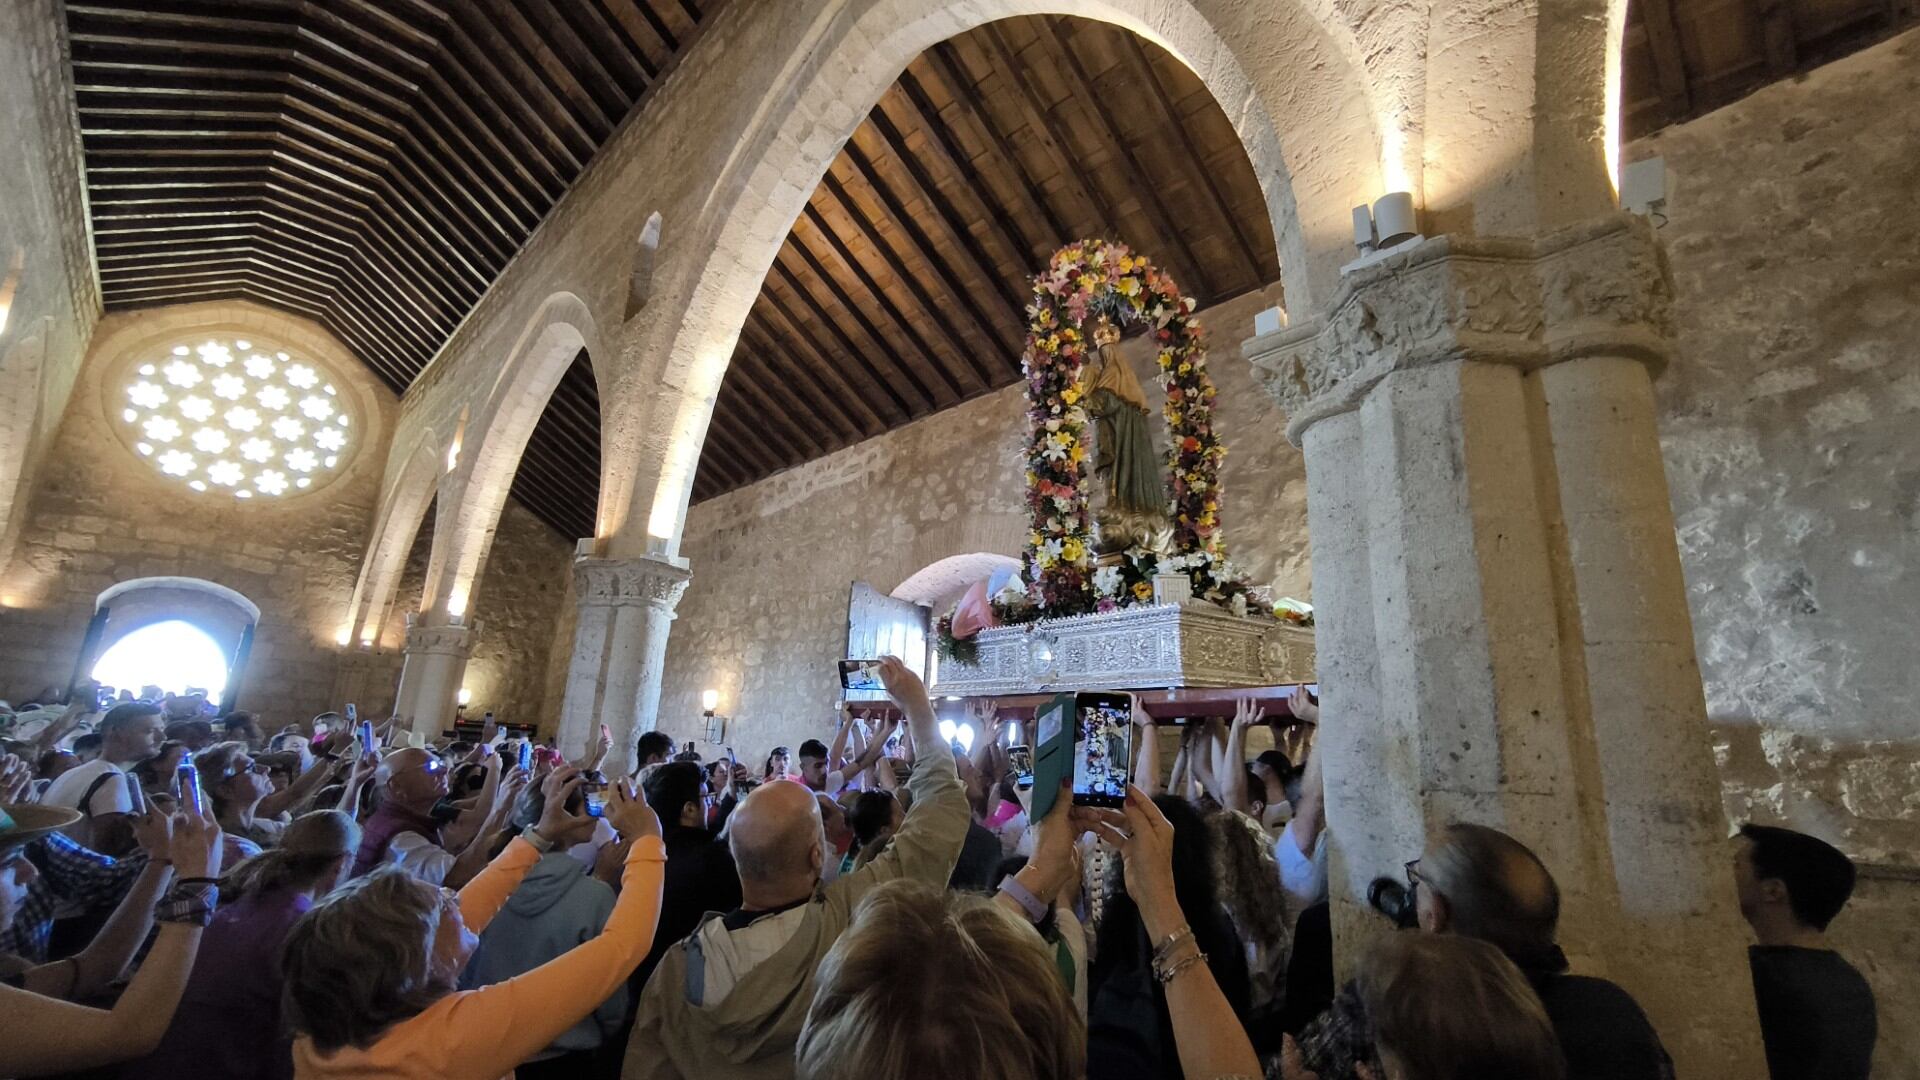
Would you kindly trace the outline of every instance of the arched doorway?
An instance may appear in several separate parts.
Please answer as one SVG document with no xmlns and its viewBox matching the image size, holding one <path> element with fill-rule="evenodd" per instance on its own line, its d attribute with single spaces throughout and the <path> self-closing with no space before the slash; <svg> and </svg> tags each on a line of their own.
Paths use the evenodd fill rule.
<svg viewBox="0 0 1920 1080">
<path fill-rule="evenodd" d="M 183 618 L 152 623 L 124 636 L 103 652 L 90 671 L 90 677 L 104 686 L 139 691 L 150 686 L 168 694 L 203 693 L 210 704 L 219 705 L 229 680 L 229 657 L 208 633 Z"/>
</svg>

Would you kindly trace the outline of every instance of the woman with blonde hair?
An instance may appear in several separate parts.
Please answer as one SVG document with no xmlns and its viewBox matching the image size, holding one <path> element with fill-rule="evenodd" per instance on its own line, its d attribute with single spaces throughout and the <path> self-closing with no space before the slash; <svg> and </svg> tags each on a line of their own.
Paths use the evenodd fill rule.
<svg viewBox="0 0 1920 1080">
<path fill-rule="evenodd" d="M 1385 936 L 1363 959 L 1357 979 L 1358 994 L 1373 1025 L 1376 1052 L 1386 1080 L 1477 1080 L 1486 1076 L 1521 1080 L 1562 1080 L 1566 1073 L 1559 1040 L 1542 1003 L 1522 971 L 1494 944 L 1456 934 L 1402 933 Z"/>
<path fill-rule="evenodd" d="M 285 829 L 279 847 L 234 867 L 221 882 L 224 904 L 207 931 L 180 1010 L 157 1051 L 128 1074 L 151 1080 L 244 1080 L 292 1076 L 291 1046 L 281 1023 L 281 989 L 284 981 L 280 953 L 292 926 L 313 904 L 343 883 L 359 844 L 360 830 L 349 815 L 331 810 L 306 813 Z"/>
<path fill-rule="evenodd" d="M 904 878 L 880 886 L 861 903 L 850 927 L 826 957 L 817 974 L 816 993 L 797 1045 L 797 1080 L 887 1080 L 937 1074 L 985 1080 L 1076 1080 L 1085 1070 L 1085 1031 L 1050 951 L 1033 928 L 986 896 L 941 891 Z"/>
<path fill-rule="evenodd" d="M 655 934 L 666 857 L 655 815 L 624 780 L 611 788 L 605 817 L 629 843 L 619 898 L 599 935 L 515 979 L 469 991 L 454 989 L 485 928 L 541 856 L 580 828 L 581 818 L 565 809 L 582 784 L 578 771 L 564 767 L 547 777 L 541 817 L 458 892 L 429 884 L 397 867 L 382 868 L 352 881 L 313 907 L 292 929 L 285 952 L 285 1010 L 294 1035 L 295 1077 L 506 1077 L 608 998 L 645 955 Z"/>
</svg>

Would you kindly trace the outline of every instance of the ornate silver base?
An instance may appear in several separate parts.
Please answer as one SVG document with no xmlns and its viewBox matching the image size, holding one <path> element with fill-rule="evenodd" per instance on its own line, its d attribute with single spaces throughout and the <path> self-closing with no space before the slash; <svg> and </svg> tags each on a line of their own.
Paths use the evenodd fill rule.
<svg viewBox="0 0 1920 1080">
<path fill-rule="evenodd" d="M 932 689 L 946 695 L 983 696 L 1110 689 L 1254 687 L 1315 680 L 1315 654 L 1312 630 L 1265 619 L 1236 616 L 1211 603 L 1195 602 L 1181 605 L 1160 605 L 984 630 L 975 638 L 979 653 L 975 664 L 941 659 Z"/>
</svg>

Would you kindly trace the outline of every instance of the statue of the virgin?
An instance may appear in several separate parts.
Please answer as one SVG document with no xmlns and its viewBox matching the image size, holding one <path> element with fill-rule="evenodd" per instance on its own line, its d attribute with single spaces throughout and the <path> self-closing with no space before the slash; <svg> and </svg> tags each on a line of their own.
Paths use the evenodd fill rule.
<svg viewBox="0 0 1920 1080">
<path fill-rule="evenodd" d="M 1167 513 L 1167 496 L 1161 462 L 1153 444 L 1149 423 L 1150 407 L 1144 391 L 1119 349 L 1120 329 L 1103 315 L 1095 324 L 1091 336 L 1098 347 L 1096 358 L 1083 370 L 1081 392 L 1086 411 L 1096 422 L 1092 472 L 1097 483 L 1092 501 L 1096 528 L 1096 551 L 1105 556 L 1136 547 L 1158 552 L 1165 550 L 1171 534 Z"/>
</svg>

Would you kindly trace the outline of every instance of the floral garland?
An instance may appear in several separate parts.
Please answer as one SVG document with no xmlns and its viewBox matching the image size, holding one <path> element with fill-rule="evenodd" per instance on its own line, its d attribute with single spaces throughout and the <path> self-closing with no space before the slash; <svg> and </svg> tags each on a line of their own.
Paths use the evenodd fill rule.
<svg viewBox="0 0 1920 1080">
<path fill-rule="evenodd" d="M 1194 594 L 1222 603 L 1242 588 L 1228 565 L 1220 535 L 1218 467 L 1226 452 L 1213 428 L 1214 387 L 1207 372 L 1203 329 L 1193 317 L 1195 301 L 1181 295 L 1171 278 L 1121 243 L 1086 239 L 1059 249 L 1035 279 L 1023 360 L 1029 404 L 1029 436 L 1025 453 L 1030 535 L 1022 566 L 1037 616 L 1058 617 L 1152 601 L 1151 578 L 1157 560 L 1150 553 L 1133 552 L 1118 577 L 1104 573 L 1094 582 L 1092 530 L 1083 486 L 1087 419 L 1078 388 L 1091 337 L 1081 330 L 1089 317 L 1104 315 L 1120 326 L 1145 323 L 1156 342 L 1169 438 L 1169 500 L 1173 524 L 1172 559 L 1193 578 Z"/>
</svg>

